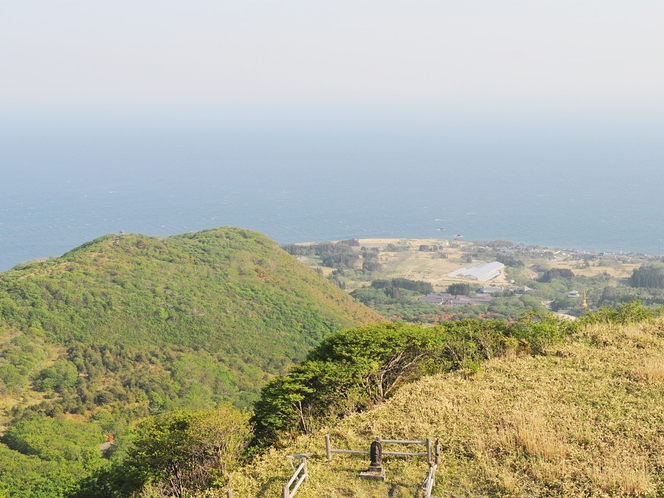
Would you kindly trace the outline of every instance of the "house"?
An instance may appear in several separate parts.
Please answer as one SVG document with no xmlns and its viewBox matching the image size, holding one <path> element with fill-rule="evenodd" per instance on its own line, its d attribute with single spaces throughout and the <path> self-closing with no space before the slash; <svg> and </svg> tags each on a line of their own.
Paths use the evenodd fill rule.
<svg viewBox="0 0 664 498">
<path fill-rule="evenodd" d="M 423 297 L 419 298 L 419 301 L 429 304 L 431 304 L 442 305 L 443 303 L 444 298 L 444 294 L 430 294 Z"/>
<path fill-rule="evenodd" d="M 501 286 L 487 286 L 481 288 L 477 290 L 478 293 L 483 294 L 492 294 L 496 293 L 503 292 L 504 288 Z"/>
<path fill-rule="evenodd" d="M 574 290 L 571 290 L 567 295 L 568 298 L 576 298 L 580 297 L 580 293 L 578 291 Z"/>
<path fill-rule="evenodd" d="M 452 306 L 471 305 L 486 304 L 491 302 L 494 298 L 490 295 L 469 296 L 459 295 L 454 295 L 447 293 L 438 293 L 436 294 L 432 294 L 419 298 L 419 301 L 431 304 L 435 304 L 443 306 Z"/>
</svg>

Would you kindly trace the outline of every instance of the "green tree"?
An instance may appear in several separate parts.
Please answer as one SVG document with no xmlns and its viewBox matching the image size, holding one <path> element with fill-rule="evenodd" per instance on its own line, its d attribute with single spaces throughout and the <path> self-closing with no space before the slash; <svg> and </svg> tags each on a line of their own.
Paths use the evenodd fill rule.
<svg viewBox="0 0 664 498">
<path fill-rule="evenodd" d="M 127 458 L 121 465 L 125 476 L 123 484 L 126 488 L 128 482 L 136 491 L 149 484 L 156 484 L 167 496 L 186 496 L 192 492 L 224 483 L 228 472 L 236 466 L 251 437 L 251 428 L 248 421 L 249 415 L 229 405 L 224 405 L 216 409 L 192 412 L 183 410 L 174 412 L 149 419 L 140 425 L 135 434 L 132 447 L 128 452 Z"/>
<path fill-rule="evenodd" d="M 467 283 L 455 283 L 447 286 L 447 293 L 455 295 L 469 295 L 472 289 L 471 285 Z"/>
<path fill-rule="evenodd" d="M 634 270 L 632 275 L 629 280 L 631 286 L 638 287 L 664 289 L 664 264 L 660 263 L 649 263 Z"/>
<path fill-rule="evenodd" d="M 540 282 L 547 283 L 551 282 L 556 279 L 570 279 L 574 277 L 574 273 L 569 269 L 551 268 L 553 269 L 546 270 L 542 276 L 538 279 Z"/>
<path fill-rule="evenodd" d="M 78 378 L 78 372 L 76 366 L 66 359 L 60 357 L 53 365 L 42 370 L 37 376 L 34 383 L 35 389 L 39 391 L 55 390 L 61 393 L 64 389 L 74 387 Z"/>
</svg>

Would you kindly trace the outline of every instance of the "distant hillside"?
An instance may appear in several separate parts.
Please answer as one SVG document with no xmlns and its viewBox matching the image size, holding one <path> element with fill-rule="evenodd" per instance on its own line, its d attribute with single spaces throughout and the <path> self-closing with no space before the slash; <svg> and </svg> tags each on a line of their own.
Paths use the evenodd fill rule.
<svg viewBox="0 0 664 498">
<path fill-rule="evenodd" d="M 428 469 L 423 459 L 386 457 L 387 483 L 359 479 L 359 472 L 367 469 L 368 457 L 335 454 L 332 462 L 326 459 L 323 435 L 330 432 L 335 448 L 367 449 L 376 435 L 388 439 L 421 439 L 428 436 L 439 439 L 443 450 L 433 496 L 661 496 L 664 491 L 662 473 L 664 402 L 664 321 L 660 319 L 631 325 L 591 324 L 580 328 L 573 337 L 548 346 L 542 355 L 514 355 L 485 361 L 477 372 L 469 369 L 427 377 L 403 387 L 395 396 L 372 410 L 355 414 L 312 436 L 302 436 L 288 448 L 270 451 L 253 464 L 233 474 L 229 482 L 236 496 L 276 497 L 292 473 L 285 455 L 310 452 L 315 454 L 309 461 L 310 480 L 299 489 L 297 497 L 344 496 L 363 497 L 416 496 Z"/>
<path fill-rule="evenodd" d="M 262 234 L 229 227 L 164 238 L 135 235 L 109 235 L 93 240 L 53 260 L 29 264 L 0 274 L 0 409 L 17 405 L 13 414 L 20 417 L 21 406 L 30 406 L 49 415 L 65 412 L 85 413 L 100 406 L 120 405 L 139 416 L 180 405 L 205 407 L 227 399 L 247 407 L 267 378 L 302 357 L 329 332 L 382 319 L 377 314 L 360 304 L 325 279 L 281 250 L 274 242 Z M 8 398 L 23 397 L 23 402 L 8 402 Z"/>
</svg>

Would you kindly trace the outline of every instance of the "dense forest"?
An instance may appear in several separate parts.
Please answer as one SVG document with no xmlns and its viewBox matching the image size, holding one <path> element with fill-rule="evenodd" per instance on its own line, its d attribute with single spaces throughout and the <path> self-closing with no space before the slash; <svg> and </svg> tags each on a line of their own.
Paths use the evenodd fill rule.
<svg viewBox="0 0 664 498">
<path fill-rule="evenodd" d="M 630 283 L 633 287 L 642 288 L 664 289 L 664 264 L 652 262 L 634 270 L 633 274 L 630 279 Z"/>
<path fill-rule="evenodd" d="M 165 364 L 182 395 L 188 388 L 178 380 L 180 365 L 186 365 L 191 382 L 231 401 L 239 401 L 240 392 L 250 390 L 267 374 L 279 372 L 333 330 L 377 319 L 377 316 L 277 248 L 268 238 L 253 232 L 228 228 L 160 239 L 135 235 L 105 236 L 51 261 L 35 263 L 0 275 L 0 333 L 5 338 L 0 344 L 0 391 L 19 394 L 33 380 L 36 391 L 56 390 L 62 394 L 77 387 L 81 395 L 92 389 L 97 379 L 110 376 L 132 393 L 138 378 L 162 377 Z M 111 387 L 81 399 L 125 396 L 119 386 L 113 395 Z M 120 379 L 128 374 L 134 383 Z M 162 389 L 144 389 L 158 394 Z"/>
<path fill-rule="evenodd" d="M 206 410 L 230 403 L 245 410 L 252 406 L 265 382 L 305 356 L 310 349 L 335 330 L 380 320 L 380 316 L 357 302 L 320 275 L 293 259 L 264 235 L 242 229 L 225 228 L 164 238 L 135 235 L 110 235 L 94 240 L 56 259 L 24 265 L 0 275 L 0 421 L 7 430 L 0 443 L 0 481 L 7 484 L 16 471 L 35 485 L 20 496 L 64 496 L 68 486 L 104 463 L 98 445 L 111 436 L 114 449 L 120 449 L 136 420 L 179 409 Z M 62 434 L 62 446 L 48 444 L 48 432 Z M 56 481 L 60 482 L 59 492 L 44 491 Z M 84 439 L 84 446 L 72 443 Z"/>
</svg>

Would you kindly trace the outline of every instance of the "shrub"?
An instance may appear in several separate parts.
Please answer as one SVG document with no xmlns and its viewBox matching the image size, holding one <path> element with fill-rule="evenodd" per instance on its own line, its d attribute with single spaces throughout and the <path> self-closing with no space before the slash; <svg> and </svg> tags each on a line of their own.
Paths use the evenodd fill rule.
<svg viewBox="0 0 664 498">
<path fill-rule="evenodd" d="M 574 277 L 574 273 L 569 269 L 565 269 L 553 268 L 546 271 L 538 280 L 544 283 L 548 283 L 555 279 L 570 279 Z"/>
<path fill-rule="evenodd" d="M 260 400 L 256 403 L 253 421 L 256 426 L 255 444 L 261 446 L 273 443 L 283 436 L 314 432 L 323 423 L 366 408 L 389 397 L 400 384 L 417 379 L 423 375 L 463 368 L 475 367 L 480 361 L 502 355 L 511 350 L 535 354 L 541 353 L 546 345 L 572 332 L 574 325 L 553 316 L 532 314 L 511 326 L 501 321 L 468 319 L 432 327 L 417 326 L 400 323 L 384 323 L 346 330 L 330 335 L 308 355 L 306 360 L 292 368 L 288 374 L 274 378 L 263 388 Z"/>
<path fill-rule="evenodd" d="M 145 488 L 157 488 L 162 496 L 189 496 L 200 490 L 223 485 L 226 481 L 228 472 L 236 467 L 250 439 L 251 431 L 247 414 L 227 404 L 213 410 L 195 411 L 181 410 L 148 419 L 139 425 L 126 458 L 109 470 L 104 470 L 86 483 L 77 497 L 124 496 L 134 496 Z"/>
<path fill-rule="evenodd" d="M 621 303 L 615 308 L 604 307 L 600 308 L 595 312 L 590 312 L 579 320 L 579 324 L 604 323 L 612 323 L 626 325 L 624 324 L 635 323 L 650 319 L 663 314 L 664 306 L 658 310 L 655 310 L 645 307 L 640 300 L 634 300 L 626 303 Z"/>
</svg>

